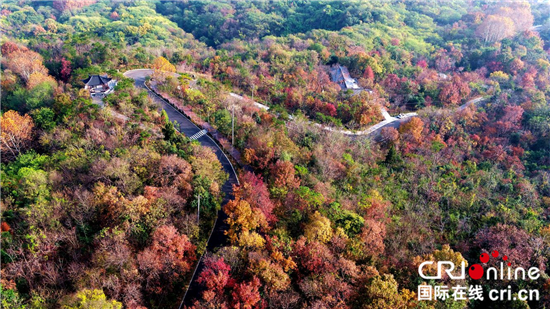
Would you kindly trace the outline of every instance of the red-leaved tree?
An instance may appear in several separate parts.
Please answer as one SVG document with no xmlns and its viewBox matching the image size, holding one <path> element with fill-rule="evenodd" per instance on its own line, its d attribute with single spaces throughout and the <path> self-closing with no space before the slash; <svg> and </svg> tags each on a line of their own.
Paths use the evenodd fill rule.
<svg viewBox="0 0 550 309">
<path fill-rule="evenodd" d="M 173 283 L 186 276 L 186 274 L 191 268 L 196 259 L 195 252 L 195 247 L 189 240 L 187 236 L 178 232 L 175 227 L 169 225 L 165 225 L 157 228 L 153 234 L 151 244 L 137 256 L 140 271 L 142 272 L 146 280 L 146 289 L 152 293 L 159 294 L 170 292 Z"/>
</svg>

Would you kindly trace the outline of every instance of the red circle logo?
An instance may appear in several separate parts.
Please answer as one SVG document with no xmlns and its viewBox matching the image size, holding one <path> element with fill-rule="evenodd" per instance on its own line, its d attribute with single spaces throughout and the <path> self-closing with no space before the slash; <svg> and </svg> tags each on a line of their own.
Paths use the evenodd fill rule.
<svg viewBox="0 0 550 309">
<path fill-rule="evenodd" d="M 481 265 L 477 264 L 473 264 L 475 265 L 470 266 L 469 270 L 469 274 L 472 279 L 477 280 L 481 279 L 484 273 L 484 271 Z"/>
<path fill-rule="evenodd" d="M 482 253 L 480 256 L 480 261 L 483 263 L 487 263 L 489 260 L 489 255 L 486 253 Z"/>
</svg>

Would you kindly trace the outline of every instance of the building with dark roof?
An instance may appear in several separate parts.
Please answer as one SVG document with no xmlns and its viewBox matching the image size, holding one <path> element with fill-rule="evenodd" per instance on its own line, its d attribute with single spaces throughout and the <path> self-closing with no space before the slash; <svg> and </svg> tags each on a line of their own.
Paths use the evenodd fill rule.
<svg viewBox="0 0 550 309">
<path fill-rule="evenodd" d="M 85 89 L 88 89 L 92 93 L 108 93 L 113 90 L 114 86 L 116 85 L 116 81 L 106 76 L 96 75 L 90 75 L 86 80 L 82 80 L 85 85 Z"/>
</svg>

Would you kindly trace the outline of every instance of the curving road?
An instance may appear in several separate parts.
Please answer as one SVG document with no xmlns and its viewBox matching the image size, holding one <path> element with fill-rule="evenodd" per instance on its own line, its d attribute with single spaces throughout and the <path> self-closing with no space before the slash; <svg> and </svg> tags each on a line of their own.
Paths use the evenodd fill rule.
<svg viewBox="0 0 550 309">
<path fill-rule="evenodd" d="M 385 108 L 381 108 L 381 113 L 384 118 L 384 120 L 364 130 L 355 132 L 348 130 L 340 129 L 324 125 L 310 121 L 308 121 L 309 124 L 319 127 L 324 130 L 333 132 L 337 132 L 351 137 L 352 138 L 363 136 L 367 136 L 372 135 L 376 137 L 380 134 L 382 127 L 393 127 L 398 128 L 402 122 L 410 117 L 417 116 L 417 113 L 409 113 L 405 114 L 400 117 L 393 117 L 389 114 Z M 253 101 L 253 104 L 257 107 L 264 110 L 269 110 L 269 107 L 260 103 Z M 230 96 L 239 100 L 245 100 L 245 98 L 237 94 L 230 92 Z M 290 119 L 292 120 L 294 116 L 290 115 Z"/>
<path fill-rule="evenodd" d="M 201 131 L 201 129 L 179 111 L 148 88 L 145 84 L 146 78 L 152 74 L 154 70 L 148 69 L 137 69 L 125 72 L 123 75 L 134 80 L 136 86 L 145 89 L 153 100 L 159 104 L 161 108 L 165 111 L 172 122 L 176 121 L 178 125 L 177 130 L 189 137 Z M 197 139 L 202 145 L 212 149 L 221 163 L 225 172 L 227 172 L 229 176 L 228 180 L 222 185 L 222 190 L 225 194 L 222 204 L 222 210 L 224 205 L 233 197 L 232 191 L 233 185 L 239 185 L 238 178 L 234 168 L 229 159 L 215 141 L 208 135 L 203 135 Z M 328 127 L 323 127 L 324 130 L 336 131 L 350 136 L 371 135 L 378 137 L 382 128 L 391 126 L 392 127 L 398 128 L 402 122 L 412 116 L 416 116 L 416 113 L 410 113 L 399 119 L 390 116 L 386 111 L 385 120 L 364 131 L 354 132 L 336 129 Z M 224 232 L 229 228 L 226 223 L 227 215 L 223 211 L 219 211 L 215 224 L 207 243 L 207 251 L 211 251 L 216 248 L 223 246 L 227 243 L 227 237 Z M 198 276 L 204 267 L 202 258 L 204 254 L 200 259 L 193 274 L 190 284 L 181 302 L 180 309 L 183 304 L 190 305 L 192 300 L 198 298 L 202 289 L 196 280 Z M 476 104 L 483 100 L 482 96 L 471 100 L 458 108 L 459 111 L 471 104 Z M 241 100 L 245 98 L 230 92 L 231 96 Z M 257 106 L 266 110 L 270 108 L 255 102 Z"/>
<path fill-rule="evenodd" d="M 153 100 L 159 104 L 161 108 L 165 111 L 172 122 L 177 121 L 178 126 L 175 129 L 189 137 L 202 130 L 192 122 L 184 115 L 163 99 L 150 90 L 145 84 L 145 79 L 152 74 L 153 71 L 149 69 L 138 69 L 125 72 L 124 76 L 134 79 L 136 86 L 145 89 Z M 221 189 L 225 194 L 222 204 L 222 210 L 224 205 L 233 197 L 232 191 L 233 185 L 238 185 L 239 183 L 237 175 L 233 166 L 225 154 L 209 135 L 203 135 L 197 139 L 202 145 L 212 149 L 221 163 L 225 172 L 227 172 L 229 176 L 228 180 L 224 183 Z M 218 215 L 213 229 L 207 243 L 207 251 L 211 251 L 215 248 L 223 246 L 227 243 L 227 237 L 224 232 L 229 228 L 226 223 L 227 215 L 223 211 L 218 211 Z M 201 286 L 197 284 L 196 280 L 201 271 L 204 267 L 202 255 L 194 272 L 188 289 L 183 297 L 182 304 L 190 304 L 190 301 L 200 296 Z"/>
<path fill-rule="evenodd" d="M 371 135 L 375 141 L 379 142 L 381 137 L 380 134 L 382 129 L 386 127 L 392 127 L 398 129 L 403 122 L 407 121 L 410 117 L 417 116 L 417 113 L 408 113 L 403 115 L 399 118 L 395 117 L 391 117 L 387 118 L 383 121 L 371 127 L 364 131 L 356 132 L 361 133 L 367 135 Z M 479 96 L 468 101 L 462 105 L 457 108 L 455 112 L 460 111 L 471 105 L 475 105 L 486 100 L 486 98 Z"/>
</svg>

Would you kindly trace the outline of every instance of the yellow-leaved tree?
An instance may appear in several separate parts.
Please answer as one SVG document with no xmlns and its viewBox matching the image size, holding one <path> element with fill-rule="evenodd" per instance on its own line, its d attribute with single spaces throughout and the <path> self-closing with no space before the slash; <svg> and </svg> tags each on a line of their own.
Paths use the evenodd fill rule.
<svg viewBox="0 0 550 309">
<path fill-rule="evenodd" d="M 153 63 L 153 78 L 160 80 L 164 80 L 166 77 L 171 75 L 171 73 L 175 73 L 177 71 L 176 70 L 175 66 L 170 63 L 167 59 L 161 56 L 161 57 L 156 58 Z"/>
<path fill-rule="evenodd" d="M 78 309 L 91 308 L 114 309 L 121 309 L 123 304 L 115 300 L 108 300 L 106 296 L 102 290 L 98 289 L 84 289 L 71 296 L 62 301 L 62 309 Z"/>
<path fill-rule="evenodd" d="M 267 228 L 267 221 L 265 216 L 259 208 L 251 207 L 247 201 L 237 198 L 234 200 L 230 201 L 225 205 L 224 210 L 227 213 L 228 217 L 226 222 L 229 224 L 229 230 L 226 232 L 233 244 L 237 242 L 240 246 L 248 248 L 259 248 L 263 246 L 264 240 L 259 234 L 254 231 L 258 228 Z"/>
<path fill-rule="evenodd" d="M 402 134 L 410 134 L 410 135 L 415 141 L 420 142 L 422 137 L 422 132 L 424 127 L 424 123 L 421 119 L 417 117 L 413 117 L 407 122 L 401 125 L 399 129 L 399 133 Z"/>
<path fill-rule="evenodd" d="M 323 243 L 328 242 L 332 237 L 333 233 L 329 219 L 323 216 L 318 212 L 316 211 L 312 216 L 309 224 L 305 227 L 305 231 L 304 233 L 306 237 L 309 241 L 317 240 Z"/>
<path fill-rule="evenodd" d="M 448 244 L 443 245 L 441 250 L 436 250 L 431 254 L 426 254 L 422 256 L 418 256 L 414 258 L 413 262 L 415 266 L 419 266 L 423 262 L 428 261 L 432 261 L 435 263 L 428 265 L 426 265 L 423 270 L 426 275 L 432 275 L 432 276 L 437 274 L 437 261 L 449 261 L 453 262 L 456 267 L 454 271 L 452 272 L 454 276 L 460 275 L 460 266 L 462 262 L 465 262 L 465 266 L 468 267 L 468 262 L 465 260 L 460 252 L 456 252 L 450 248 Z M 444 280 L 448 280 L 447 274 L 444 272 Z"/>
<path fill-rule="evenodd" d="M 9 110 L 0 117 L 0 125 L 1 129 L 0 140 L 0 149 L 2 152 L 2 159 L 8 160 L 14 158 L 26 148 L 32 139 L 32 132 L 34 125 L 32 118 L 28 115 L 21 116 L 17 111 Z"/>
</svg>

